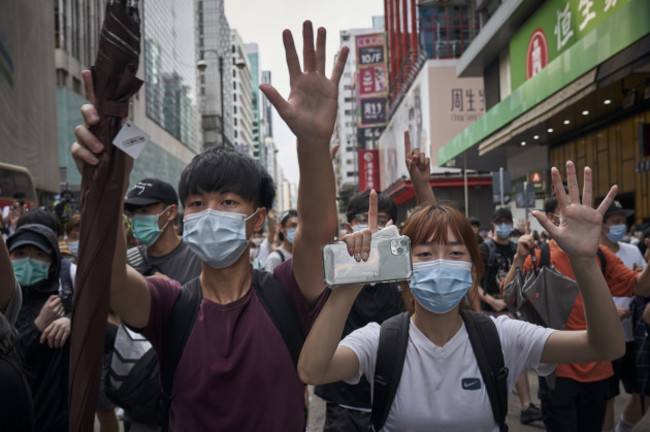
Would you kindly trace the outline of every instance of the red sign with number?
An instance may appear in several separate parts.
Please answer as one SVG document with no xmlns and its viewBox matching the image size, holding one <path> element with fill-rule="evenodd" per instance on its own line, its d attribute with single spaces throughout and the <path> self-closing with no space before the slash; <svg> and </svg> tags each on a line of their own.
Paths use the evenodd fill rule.
<svg viewBox="0 0 650 432">
<path fill-rule="evenodd" d="M 358 152 L 359 170 L 359 192 L 371 189 L 379 189 L 379 170 L 378 166 L 379 158 L 378 150 L 361 150 Z"/>
</svg>

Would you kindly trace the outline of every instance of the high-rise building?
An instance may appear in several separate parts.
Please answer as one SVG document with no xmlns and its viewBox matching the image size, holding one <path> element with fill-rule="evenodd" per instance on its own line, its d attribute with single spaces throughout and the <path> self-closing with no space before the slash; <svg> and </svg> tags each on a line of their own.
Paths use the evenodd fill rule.
<svg viewBox="0 0 650 432">
<path fill-rule="evenodd" d="M 259 49 L 257 43 L 247 43 L 246 48 L 249 62 L 251 69 L 252 106 L 253 144 L 253 155 L 258 161 L 262 163 L 266 160 L 265 151 L 263 144 L 263 137 L 261 129 L 261 94 L 259 90 L 259 86 L 261 77 Z"/>
<path fill-rule="evenodd" d="M 334 160 L 335 173 L 338 191 L 339 203 L 339 210 L 344 216 L 345 207 L 349 199 L 358 192 L 358 162 L 357 157 L 361 144 L 358 139 L 357 116 L 357 92 L 355 83 L 357 64 L 355 40 L 356 35 L 372 33 L 377 30 L 369 28 L 361 29 L 341 30 L 340 35 L 341 48 L 349 47 L 349 55 L 339 85 L 339 93 L 337 122 L 332 145 L 338 144 L 339 148 Z"/>
<path fill-rule="evenodd" d="M 232 147 L 234 142 L 233 115 L 231 107 L 233 99 L 232 78 L 233 61 L 231 37 L 231 30 L 224 11 L 224 0 L 196 0 L 197 37 L 196 44 L 196 51 L 199 58 L 199 94 L 203 133 L 204 149 L 216 146 L 225 146 Z"/>
<path fill-rule="evenodd" d="M 131 177 L 131 182 L 147 177 L 158 177 L 175 185 L 184 167 L 201 148 L 200 129 L 196 91 L 195 21 L 193 0 L 140 1 L 141 33 L 141 53 L 138 75 L 145 83 L 133 99 L 129 115 L 134 124 L 151 135 L 151 140 L 135 162 Z M 74 127 L 84 122 L 78 110 L 82 104 L 89 103 L 81 78 L 81 71 L 88 68 L 94 63 L 106 2 L 99 0 L 56 0 L 54 9 L 55 63 L 57 82 L 57 105 L 60 175 L 62 183 L 66 183 L 73 189 L 79 186 L 81 178 L 70 155 L 70 144 L 75 140 Z"/>
<path fill-rule="evenodd" d="M 245 45 L 238 32 L 234 29 L 232 32 L 232 52 L 235 65 L 232 70 L 233 103 L 232 106 L 233 116 L 234 138 L 233 143 L 236 149 L 253 157 L 253 112 L 252 101 L 253 95 L 250 63 L 249 63 Z"/>
<path fill-rule="evenodd" d="M 264 128 L 263 132 L 264 136 L 269 137 L 273 137 L 273 107 L 270 101 L 262 94 L 263 108 L 263 120 Z M 262 70 L 262 83 L 272 85 L 272 74 L 270 70 Z"/>
<path fill-rule="evenodd" d="M 55 143 L 57 127 L 56 106 L 56 84 L 54 72 L 54 22 L 51 9 L 44 7 L 38 2 L 17 2 L 7 1 L 2 3 L 0 17 L 0 162 L 28 167 L 32 175 L 37 192 L 43 199 L 59 191 L 58 150 Z M 30 192 L 24 188 L 9 175 L 0 175 L 0 195 L 11 200 L 15 192 Z M 28 198 L 33 199 L 32 193 L 27 193 Z M 71 142 L 69 140 L 67 148 L 68 153 Z"/>
</svg>

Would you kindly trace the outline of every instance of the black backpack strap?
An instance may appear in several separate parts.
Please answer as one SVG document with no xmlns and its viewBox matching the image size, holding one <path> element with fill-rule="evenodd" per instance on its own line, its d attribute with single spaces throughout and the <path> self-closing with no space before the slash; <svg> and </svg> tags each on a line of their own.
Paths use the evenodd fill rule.
<svg viewBox="0 0 650 432">
<path fill-rule="evenodd" d="M 276 252 L 280 255 L 281 259 L 282 264 L 286 260 L 285 256 L 280 249 L 276 249 L 275 252 Z"/>
<path fill-rule="evenodd" d="M 147 276 L 151 274 L 151 270 L 149 262 L 144 252 L 145 248 L 141 246 L 135 246 L 128 249 L 126 255 L 126 263 L 132 267 L 141 274 Z"/>
<path fill-rule="evenodd" d="M 408 343 L 410 316 L 408 312 L 403 312 L 386 320 L 381 324 L 379 342 L 377 352 L 377 358 L 375 366 L 371 419 L 369 430 L 375 432 L 382 428 L 386 420 L 393 402 L 401 376 Z"/>
<path fill-rule="evenodd" d="M 197 317 L 202 297 L 202 291 L 199 276 L 185 284 L 181 289 L 179 295 L 174 304 L 164 330 L 161 365 L 160 365 L 162 389 L 161 398 L 162 408 L 166 412 L 162 428 L 163 432 L 168 431 L 170 398 L 175 372 Z"/>
<path fill-rule="evenodd" d="M 500 339 L 494 322 L 487 316 L 467 310 L 461 309 L 461 315 L 465 324 L 466 328 L 490 401 L 494 418 L 501 432 L 508 432 L 506 418 L 508 411 L 508 404 L 507 399 L 508 393 L 507 384 L 508 370 L 505 366 Z"/>
<path fill-rule="evenodd" d="M 288 293 L 278 278 L 272 273 L 262 270 L 254 270 L 254 284 L 257 295 L 262 305 L 269 316 L 280 333 L 290 354 L 294 364 L 297 368 L 298 359 L 305 339 L 298 314 L 295 306 Z"/>
</svg>

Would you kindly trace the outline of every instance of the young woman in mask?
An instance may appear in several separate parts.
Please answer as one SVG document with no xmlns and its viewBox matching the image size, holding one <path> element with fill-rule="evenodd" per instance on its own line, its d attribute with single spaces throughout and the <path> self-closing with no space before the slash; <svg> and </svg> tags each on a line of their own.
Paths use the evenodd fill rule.
<svg viewBox="0 0 650 432">
<path fill-rule="evenodd" d="M 476 390 L 464 389 L 461 383 L 467 377 L 482 379 L 459 309 L 462 298 L 482 278 L 483 266 L 475 236 L 467 219 L 456 208 L 443 204 L 430 204 L 417 209 L 407 221 L 402 231 L 411 241 L 414 275 L 409 284 L 403 284 L 404 302 L 411 313 L 408 345 L 401 378 L 383 431 L 473 430 L 478 431 L 498 431 L 484 384 Z M 575 363 L 614 359 L 623 354 L 624 345 L 617 314 L 603 276 L 597 269 L 596 256 L 603 214 L 617 193 L 614 185 L 598 210 L 591 209 L 591 169 L 585 169 L 582 205 L 573 162 L 567 162 L 568 195 L 564 193 L 559 172 L 553 167 L 552 178 L 560 203 L 560 212 L 566 222 L 557 228 L 540 212 L 531 212 L 568 254 L 583 297 L 588 324 L 587 331 L 555 331 L 503 316 L 494 319 L 508 371 L 508 395 L 522 371 L 534 368 L 541 375 L 549 374 L 557 363 Z M 373 323 L 355 331 L 339 342 L 347 315 L 361 286 L 347 286 L 334 289 L 309 334 L 300 356 L 298 371 L 302 380 L 309 384 L 322 384 L 342 380 L 354 385 L 363 374 L 373 384 L 380 327 Z M 344 237 L 350 252 L 357 260 L 367 260 L 371 234 L 376 228 L 376 217 L 369 215 L 370 228 Z"/>
</svg>

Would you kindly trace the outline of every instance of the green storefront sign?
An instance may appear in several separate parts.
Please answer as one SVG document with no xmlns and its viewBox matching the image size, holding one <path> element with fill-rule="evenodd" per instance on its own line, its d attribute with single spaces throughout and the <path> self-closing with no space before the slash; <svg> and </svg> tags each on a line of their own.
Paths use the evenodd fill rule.
<svg viewBox="0 0 650 432">
<path fill-rule="evenodd" d="M 438 150 L 438 164 L 444 165 L 468 149 L 474 146 L 564 87 L 643 37 L 650 34 L 650 0 L 617 0 L 613 13 L 608 13 L 598 21 L 588 23 L 582 31 L 573 34 L 575 39 L 568 42 L 558 51 L 554 51 L 557 57 L 549 57 L 549 65 L 543 68 L 531 79 L 525 80 L 525 53 L 521 54 L 520 69 L 523 78 L 516 79 L 515 65 L 511 64 L 512 93 L 494 106 L 476 121 Z M 526 35 L 526 47 L 534 30 L 541 27 L 545 24 L 535 20 L 538 14 L 546 7 L 544 3 L 516 36 Z M 569 9 L 580 6 L 580 0 L 559 1 L 549 0 L 548 4 L 561 5 L 564 11 L 565 5 L 569 3 Z M 544 27 L 544 32 L 553 36 L 553 27 L 549 24 Z M 594 0 L 590 2 L 599 5 L 601 12 L 606 0 Z M 548 39 L 550 52 L 550 45 L 556 43 L 556 39 Z M 511 44 L 511 60 L 517 58 L 512 52 Z M 588 27 L 591 23 L 595 27 Z"/>
<path fill-rule="evenodd" d="M 618 11 L 632 0 L 547 0 L 539 8 L 526 22 L 512 39 L 510 45 L 511 85 L 513 90 L 535 75 L 565 51 Z"/>
</svg>

